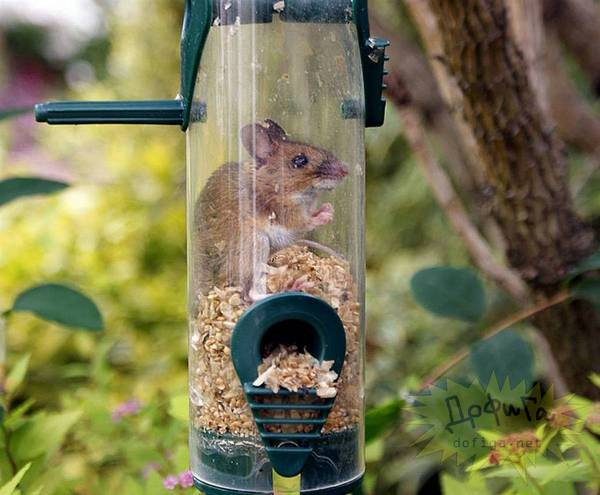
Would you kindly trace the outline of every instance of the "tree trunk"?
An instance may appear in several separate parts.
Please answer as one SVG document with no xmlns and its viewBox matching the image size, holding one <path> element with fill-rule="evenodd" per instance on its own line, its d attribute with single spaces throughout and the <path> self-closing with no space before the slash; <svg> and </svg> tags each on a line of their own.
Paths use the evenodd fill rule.
<svg viewBox="0 0 600 495">
<path fill-rule="evenodd" d="M 544 297 L 555 292 L 571 268 L 595 249 L 594 233 L 575 212 L 567 181 L 566 164 L 561 143 L 541 109 L 529 81 L 526 63 L 510 34 L 506 8 L 503 0 L 429 0 L 442 38 L 444 62 L 460 89 L 463 97 L 462 113 L 465 121 L 474 133 L 488 186 L 492 213 L 507 240 L 507 259 L 539 297 Z M 586 378 L 589 373 L 600 370 L 600 345 L 598 320 L 587 303 L 576 301 L 547 311 L 534 320 L 548 340 L 571 391 L 600 399 L 600 393 Z"/>
</svg>

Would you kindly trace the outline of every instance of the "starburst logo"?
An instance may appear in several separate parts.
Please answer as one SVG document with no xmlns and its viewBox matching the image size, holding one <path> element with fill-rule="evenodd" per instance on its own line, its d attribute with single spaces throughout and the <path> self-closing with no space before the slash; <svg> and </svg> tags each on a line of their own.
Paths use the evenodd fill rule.
<svg viewBox="0 0 600 495">
<path fill-rule="evenodd" d="M 455 457 L 459 464 L 485 458 L 490 464 L 506 453 L 535 453 L 546 449 L 549 445 L 541 445 L 546 436 L 541 430 L 545 428 L 567 428 L 574 423 L 575 417 L 567 405 L 569 397 L 558 400 L 554 397 L 552 386 L 544 391 L 539 384 L 531 387 L 522 382 L 513 387 L 507 378 L 501 385 L 493 373 L 488 383 L 484 385 L 477 381 L 465 384 L 448 379 L 434 384 L 420 394 L 412 396 L 408 407 L 410 413 L 409 427 L 417 433 L 416 444 L 420 446 L 420 456 L 439 453 L 443 461 Z"/>
</svg>

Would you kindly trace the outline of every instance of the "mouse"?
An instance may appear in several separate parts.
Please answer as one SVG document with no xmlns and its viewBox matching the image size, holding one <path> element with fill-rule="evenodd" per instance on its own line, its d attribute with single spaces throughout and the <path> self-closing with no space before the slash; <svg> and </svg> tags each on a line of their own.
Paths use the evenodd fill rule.
<svg viewBox="0 0 600 495">
<path fill-rule="evenodd" d="M 291 138 L 275 120 L 267 119 L 244 126 L 240 132 L 240 141 L 252 159 L 242 162 L 229 162 L 222 165 L 211 175 L 196 202 L 194 212 L 195 232 L 194 261 L 199 291 L 205 293 L 215 287 L 239 287 L 245 299 L 254 302 L 266 297 L 267 262 L 273 253 L 290 245 L 318 227 L 331 223 L 334 218 L 334 209 L 330 202 L 319 204 L 319 197 L 322 193 L 334 190 L 348 174 L 348 166 L 329 151 Z M 298 286 L 290 290 L 299 290 Z"/>
</svg>

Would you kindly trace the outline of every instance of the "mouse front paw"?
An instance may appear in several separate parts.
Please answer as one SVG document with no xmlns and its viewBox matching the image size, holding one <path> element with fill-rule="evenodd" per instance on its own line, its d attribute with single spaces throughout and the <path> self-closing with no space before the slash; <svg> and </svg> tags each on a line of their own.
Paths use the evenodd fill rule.
<svg viewBox="0 0 600 495">
<path fill-rule="evenodd" d="M 247 298 L 250 303 L 253 303 L 261 301 L 269 297 L 269 294 L 263 292 L 253 288 L 249 291 L 248 296 Z"/>
<path fill-rule="evenodd" d="M 312 221 L 315 226 L 325 225 L 329 223 L 333 220 L 334 216 L 334 209 L 331 203 L 325 203 L 317 210 L 315 212 L 312 216 Z"/>
</svg>

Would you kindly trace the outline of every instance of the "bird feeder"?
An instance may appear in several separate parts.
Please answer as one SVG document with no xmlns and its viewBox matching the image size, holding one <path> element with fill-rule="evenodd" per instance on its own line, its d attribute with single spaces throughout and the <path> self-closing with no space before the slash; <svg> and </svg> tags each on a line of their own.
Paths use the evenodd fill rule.
<svg viewBox="0 0 600 495">
<path fill-rule="evenodd" d="M 152 124 L 179 125 L 187 133 L 188 207 L 190 438 L 191 466 L 197 487 L 207 494 L 268 494 L 274 491 L 274 478 L 297 478 L 302 494 L 348 494 L 359 488 L 364 471 L 363 439 L 364 255 L 364 187 L 365 167 L 364 128 L 382 125 L 386 106 L 382 96 L 386 41 L 370 37 L 366 0 L 187 0 L 181 47 L 181 91 L 176 100 L 138 102 L 74 102 L 38 104 L 36 120 L 53 124 Z"/>
</svg>

